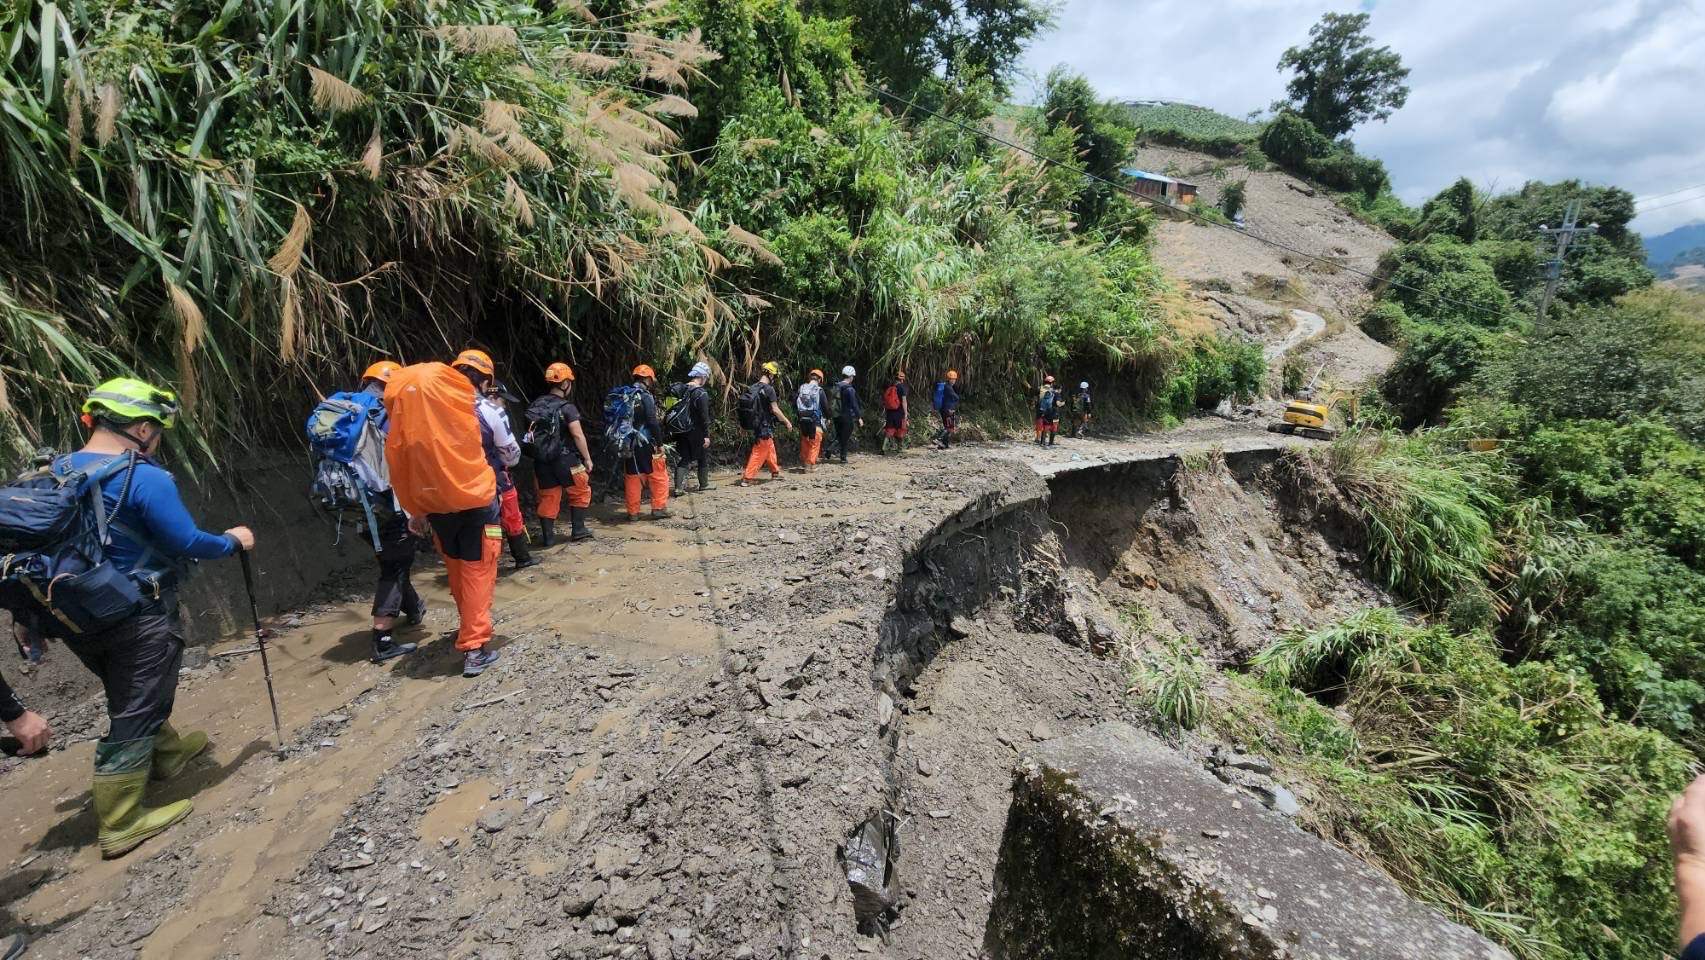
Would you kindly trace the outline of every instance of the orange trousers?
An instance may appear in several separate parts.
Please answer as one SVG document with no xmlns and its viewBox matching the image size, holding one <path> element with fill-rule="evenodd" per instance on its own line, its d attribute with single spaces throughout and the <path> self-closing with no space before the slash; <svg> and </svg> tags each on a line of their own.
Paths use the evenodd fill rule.
<svg viewBox="0 0 1705 960">
<path fill-rule="evenodd" d="M 502 528 L 487 510 L 484 517 L 478 515 L 483 511 L 468 511 L 458 514 L 432 516 L 436 545 L 445 563 L 450 588 L 458 610 L 460 625 L 455 646 L 458 651 L 466 652 L 482 648 L 493 636 L 492 609 L 499 559 L 503 544 Z M 475 556 L 479 559 L 463 559 Z"/>
<path fill-rule="evenodd" d="M 543 488 L 535 486 L 537 495 L 537 514 L 540 518 L 554 520 L 560 516 L 562 502 L 566 489 L 569 506 L 573 508 L 584 509 L 589 507 L 591 502 L 591 490 L 588 471 L 581 470 L 573 475 L 573 482 L 569 487 L 558 486 Z"/>
<path fill-rule="evenodd" d="M 800 455 L 802 463 L 807 466 L 813 466 L 818 463 L 823 441 L 823 431 L 820 426 L 815 432 L 808 436 L 802 433 L 800 444 Z"/>
<path fill-rule="evenodd" d="M 651 468 L 649 474 L 629 474 L 624 477 L 624 488 L 627 512 L 630 518 L 638 517 L 642 504 L 641 484 L 649 484 L 651 505 L 654 512 L 666 510 L 670 485 L 669 469 L 666 455 L 657 452 L 651 458 Z"/>
<path fill-rule="evenodd" d="M 742 478 L 748 481 L 754 479 L 761 467 L 766 467 L 775 476 L 779 476 L 781 472 L 773 436 L 755 440 Z"/>
</svg>

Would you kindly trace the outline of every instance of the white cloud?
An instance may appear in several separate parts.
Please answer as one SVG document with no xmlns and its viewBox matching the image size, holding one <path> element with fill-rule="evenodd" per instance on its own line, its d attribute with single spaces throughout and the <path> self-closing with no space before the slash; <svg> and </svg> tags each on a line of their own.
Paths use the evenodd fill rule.
<svg viewBox="0 0 1705 960">
<path fill-rule="evenodd" d="M 1373 4 L 1369 31 L 1378 43 L 1391 45 L 1411 68 L 1409 104 L 1385 124 L 1368 124 L 1354 134 L 1359 147 L 1385 161 L 1399 194 L 1411 202 L 1423 199 L 1461 176 L 1509 190 L 1528 180 L 1574 179 L 1614 184 L 1646 197 L 1705 181 L 1705 0 L 1425 0 Z M 1155 0 L 1138 5 L 1122 0 L 1066 0 L 1056 31 L 1034 44 L 1025 65 L 1038 78 L 1058 62 L 1085 74 L 1102 93 L 1116 97 L 1164 97 L 1204 104 L 1239 117 L 1282 96 L 1284 82 L 1275 65 L 1285 47 L 1306 42 L 1308 28 L 1322 13 L 1351 6 L 1314 0 Z M 1705 218 L 1705 198 L 1691 203 L 1685 194 L 1659 201 L 1636 224 L 1651 233 Z"/>
</svg>

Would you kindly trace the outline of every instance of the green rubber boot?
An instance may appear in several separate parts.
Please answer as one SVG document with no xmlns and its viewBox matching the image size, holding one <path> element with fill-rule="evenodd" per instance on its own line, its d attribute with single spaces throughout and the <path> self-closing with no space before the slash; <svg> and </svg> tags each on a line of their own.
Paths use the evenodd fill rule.
<svg viewBox="0 0 1705 960">
<path fill-rule="evenodd" d="M 102 857 L 107 860 L 119 857 L 183 819 L 191 812 L 192 805 L 187 799 L 156 808 L 145 807 L 142 802 L 149 778 L 155 738 L 147 737 L 115 743 L 97 742 L 92 792 L 98 825 L 98 839 Z"/>
<path fill-rule="evenodd" d="M 179 735 L 168 721 L 163 724 L 155 739 L 151 778 L 157 781 L 169 780 L 179 775 L 194 758 L 206 750 L 209 742 L 206 733 L 199 731 L 193 731 L 186 735 Z"/>
</svg>

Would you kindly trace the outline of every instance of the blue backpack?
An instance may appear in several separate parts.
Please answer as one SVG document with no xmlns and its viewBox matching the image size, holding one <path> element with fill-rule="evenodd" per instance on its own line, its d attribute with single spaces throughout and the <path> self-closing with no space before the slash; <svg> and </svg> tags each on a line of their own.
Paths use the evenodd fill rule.
<svg viewBox="0 0 1705 960">
<path fill-rule="evenodd" d="M 1057 409 L 1058 395 L 1054 389 L 1050 387 L 1042 389 L 1039 401 L 1038 412 L 1045 416 L 1054 414 Z"/>
<path fill-rule="evenodd" d="M 108 458 L 83 471 L 72 468 L 68 457 L 21 477 L 0 491 L 0 605 L 43 634 L 61 639 L 98 632 L 120 623 L 138 610 L 144 601 L 137 581 L 111 563 L 105 552 L 110 543 L 108 516 L 102 493 L 102 482 L 122 471 L 126 472 L 118 503 L 121 508 L 128 498 L 139 458 L 134 453 Z"/>
<path fill-rule="evenodd" d="M 310 487 L 311 497 L 323 507 L 339 516 L 338 530 L 340 538 L 343 512 L 359 510 L 368 528 L 375 551 L 381 549 L 374 503 L 375 495 L 385 491 L 375 489 L 357 467 L 358 462 L 374 480 L 385 478 L 384 440 L 388 427 L 388 418 L 380 396 L 366 391 L 334 393 L 317 404 L 306 420 L 305 431 L 314 464 L 314 477 Z"/>
<path fill-rule="evenodd" d="M 946 381 L 940 381 L 935 385 L 933 399 L 933 408 L 939 412 L 944 409 L 946 386 Z"/>
<path fill-rule="evenodd" d="M 630 456 L 642 445 L 649 445 L 651 441 L 642 424 L 636 423 L 644 392 L 642 388 L 632 385 L 614 388 L 607 394 L 603 412 L 606 445 L 617 457 L 624 458 Z"/>
</svg>

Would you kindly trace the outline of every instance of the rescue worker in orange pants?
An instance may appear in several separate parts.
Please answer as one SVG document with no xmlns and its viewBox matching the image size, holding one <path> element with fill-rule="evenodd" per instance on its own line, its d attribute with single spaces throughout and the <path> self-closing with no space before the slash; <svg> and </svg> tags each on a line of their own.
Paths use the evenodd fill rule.
<svg viewBox="0 0 1705 960">
<path fill-rule="evenodd" d="M 659 520 L 671 516 L 667 511 L 670 477 L 661 424 L 658 417 L 656 401 L 652 391 L 656 381 L 655 373 L 649 365 L 641 364 L 634 369 L 632 386 L 640 392 L 634 412 L 634 425 L 643 433 L 632 454 L 624 460 L 624 488 L 627 514 L 630 521 L 639 519 L 642 502 L 642 486 L 649 485 L 652 510 L 648 519 Z"/>
<path fill-rule="evenodd" d="M 391 427 L 385 452 L 398 502 L 410 514 L 410 530 L 423 537 L 430 531 L 443 559 L 460 618 L 455 648 L 464 654 L 463 676 L 477 677 L 498 659 L 498 651 L 486 649 L 493 638 L 492 607 L 499 557 L 503 547 L 496 476 L 490 464 L 498 455 L 490 428 L 479 414 L 480 390 L 490 377 L 491 360 L 474 350 L 461 356 L 456 369 L 431 362 L 403 368 L 387 384 L 384 400 Z"/>
<path fill-rule="evenodd" d="M 778 422 L 790 431 L 794 428 L 780 409 L 777 394 L 772 382 L 773 377 L 779 375 L 779 365 L 772 361 L 762 364 L 760 379 L 751 386 L 755 405 L 752 450 L 738 486 L 749 487 L 761 467 L 768 467 L 773 479 L 780 479 L 782 475 L 774 441 L 775 426 Z"/>
<path fill-rule="evenodd" d="M 523 445 L 534 456 L 537 497 L 542 547 L 552 547 L 556 539 L 555 526 L 566 493 L 572 526 L 569 538 L 572 543 L 592 538 L 594 534 L 584 525 L 591 498 L 589 465 L 591 458 L 579 411 L 571 399 L 575 380 L 573 370 L 565 363 L 555 362 L 546 369 L 545 378 L 551 389 L 529 406 L 526 413 L 529 429 Z"/>
<path fill-rule="evenodd" d="M 822 449 L 826 422 L 824 411 L 825 397 L 823 386 L 824 375 L 821 370 L 812 369 L 807 381 L 801 385 L 797 393 L 795 407 L 799 419 L 800 441 L 800 456 L 804 471 L 808 473 L 814 472 Z"/>
</svg>

